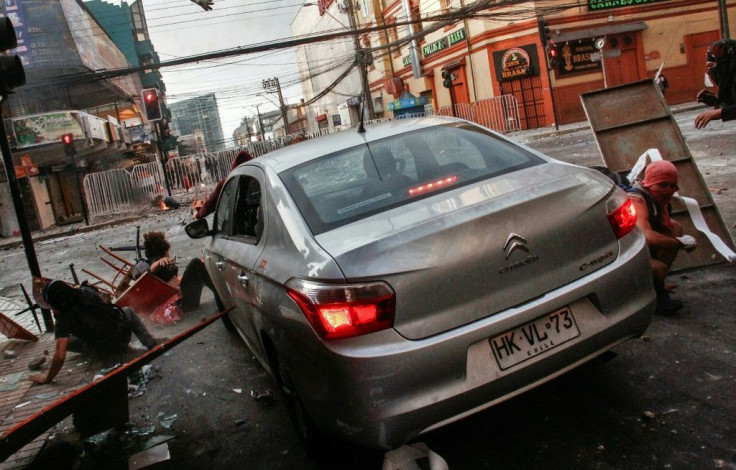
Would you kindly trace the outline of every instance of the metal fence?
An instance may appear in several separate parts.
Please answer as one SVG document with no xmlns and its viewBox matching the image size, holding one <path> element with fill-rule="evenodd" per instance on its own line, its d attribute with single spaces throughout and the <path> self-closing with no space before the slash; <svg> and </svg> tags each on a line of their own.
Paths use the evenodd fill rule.
<svg viewBox="0 0 736 470">
<path fill-rule="evenodd" d="M 461 103 L 450 106 L 446 106 L 441 108 L 436 111 L 436 115 L 453 116 L 468 120 L 502 133 L 504 133 L 521 130 L 518 106 L 516 99 L 513 95 L 503 95 L 496 97 L 471 103 Z"/>
<path fill-rule="evenodd" d="M 141 204 L 141 196 L 132 180 L 131 174 L 127 170 L 120 169 L 88 174 L 84 176 L 83 186 L 89 215 L 92 217 L 97 215 L 121 213 L 136 210 Z"/>
</svg>

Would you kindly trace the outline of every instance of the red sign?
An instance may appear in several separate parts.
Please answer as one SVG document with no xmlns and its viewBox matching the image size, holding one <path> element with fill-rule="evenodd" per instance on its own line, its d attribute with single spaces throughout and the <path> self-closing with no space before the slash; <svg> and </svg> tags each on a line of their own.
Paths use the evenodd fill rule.
<svg viewBox="0 0 736 470">
<path fill-rule="evenodd" d="M 318 3 L 320 15 L 323 16 L 334 1 L 335 0 L 319 0 Z"/>
</svg>

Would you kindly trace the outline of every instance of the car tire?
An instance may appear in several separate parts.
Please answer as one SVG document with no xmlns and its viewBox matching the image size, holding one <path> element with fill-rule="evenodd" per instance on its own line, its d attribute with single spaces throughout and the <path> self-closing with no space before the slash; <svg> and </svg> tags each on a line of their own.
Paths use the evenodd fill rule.
<svg viewBox="0 0 736 470">
<path fill-rule="evenodd" d="M 236 332 L 236 328 L 232 320 L 229 315 L 231 314 L 229 312 L 221 317 L 221 319 L 227 331 L 232 332 Z M 219 312 L 225 311 L 225 306 L 217 294 L 215 293 L 214 295 L 217 308 Z"/>
<path fill-rule="evenodd" d="M 276 378 L 288 413 L 297 436 L 308 455 L 318 462 L 324 461 L 327 458 L 329 449 L 333 447 L 335 440 L 327 436 L 317 428 L 309 416 L 305 408 L 297 390 L 288 374 L 282 366 L 280 361 L 276 356 L 275 361 L 275 368 Z"/>
</svg>

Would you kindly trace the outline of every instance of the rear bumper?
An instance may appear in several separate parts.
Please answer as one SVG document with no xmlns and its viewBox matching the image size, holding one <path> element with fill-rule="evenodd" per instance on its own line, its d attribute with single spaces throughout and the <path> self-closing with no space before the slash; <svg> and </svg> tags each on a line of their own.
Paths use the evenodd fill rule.
<svg viewBox="0 0 736 470">
<path fill-rule="evenodd" d="M 306 349 L 314 353 L 289 358 L 287 365 L 311 417 L 320 428 L 332 435 L 369 447 L 393 448 L 423 433 L 486 408 L 554 378 L 630 338 L 641 335 L 651 323 L 656 299 L 652 286 L 649 256 L 643 238 L 637 233 L 633 236 L 623 238 L 617 261 L 585 277 L 525 304 L 453 330 L 417 341 L 407 340 L 391 330 L 342 341 L 315 344 Z M 579 317 L 582 335 L 505 371 L 499 368 L 488 345 L 489 339 L 568 305 Z"/>
</svg>

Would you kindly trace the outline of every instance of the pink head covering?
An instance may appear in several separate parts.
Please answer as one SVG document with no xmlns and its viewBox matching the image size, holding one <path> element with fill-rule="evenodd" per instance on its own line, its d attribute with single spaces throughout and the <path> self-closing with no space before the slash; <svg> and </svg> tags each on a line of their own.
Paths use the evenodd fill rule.
<svg viewBox="0 0 736 470">
<path fill-rule="evenodd" d="M 241 164 L 251 160 L 253 159 L 253 156 L 247 151 L 242 151 L 237 154 L 231 165 L 231 170 L 234 169 Z"/>
<path fill-rule="evenodd" d="M 668 161 L 662 160 L 651 162 L 647 167 L 645 173 L 645 177 L 643 181 L 643 186 L 647 188 L 658 183 L 667 182 L 677 183 L 678 179 L 677 169 L 676 169 L 675 165 Z"/>
</svg>

